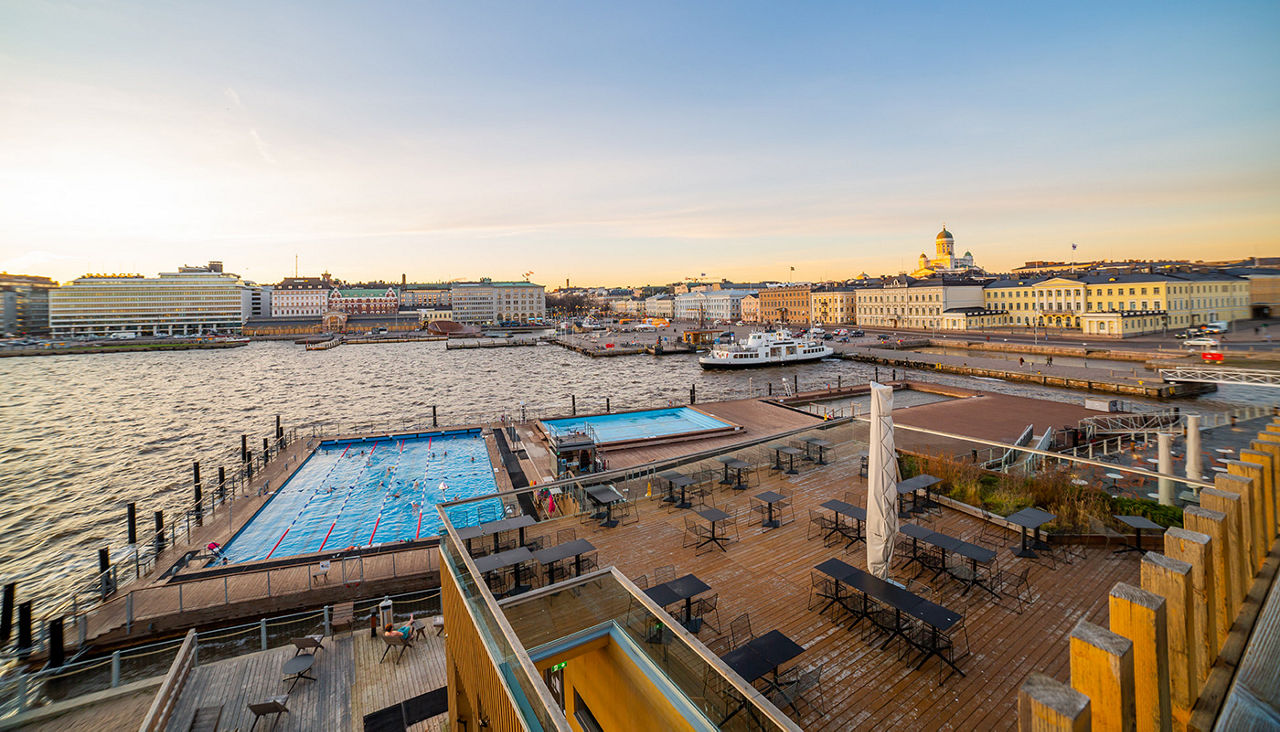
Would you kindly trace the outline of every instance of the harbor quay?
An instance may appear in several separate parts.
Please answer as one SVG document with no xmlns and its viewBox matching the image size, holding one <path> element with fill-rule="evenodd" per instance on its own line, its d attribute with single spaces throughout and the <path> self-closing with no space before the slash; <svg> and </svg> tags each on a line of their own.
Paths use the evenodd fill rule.
<svg viewBox="0 0 1280 732">
<path fill-rule="evenodd" d="M 904 673 L 891 656 L 847 651 L 848 641 L 820 621 L 829 610 L 795 613 L 794 598 L 811 592 L 801 557 L 831 548 L 814 539 L 812 520 L 829 500 L 865 506 L 870 384 L 839 384 L 774 396 L 452 425 L 277 430 L 278 450 L 234 490 L 235 500 L 206 506 L 190 528 L 131 583 L 112 586 L 93 601 L 40 616 L 25 662 L 48 669 L 185 633 L 216 635 L 217 628 L 284 613 L 320 610 L 315 622 L 322 635 L 335 632 L 333 624 L 367 628 L 381 597 L 436 592 L 426 607 L 452 628 L 450 575 L 471 562 L 527 545 L 548 548 L 564 543 L 566 531 L 583 536 L 599 554 L 600 573 L 583 568 L 552 579 L 523 601 L 519 591 L 502 603 L 513 627 L 537 627 L 528 610 L 555 597 L 557 581 L 587 594 L 618 582 L 623 587 L 655 567 L 674 563 L 720 590 L 723 617 L 706 621 L 726 635 L 731 613 L 776 628 L 834 668 L 877 668 L 882 680 L 915 691 L 909 721 L 932 724 L 927 716 L 939 693 L 988 693 L 1011 709 L 1022 679 L 1033 670 L 1062 675 L 1066 653 L 1047 648 L 1066 631 L 1072 612 L 1088 613 L 1114 582 L 1139 583 L 1138 562 L 1111 560 L 1117 529 L 1102 529 L 1080 514 L 1054 528 L 1053 548 L 1067 541 L 1074 549 L 1052 550 L 1021 577 L 1035 589 L 996 585 L 972 592 L 903 575 L 907 585 L 933 602 L 967 607 L 969 644 L 976 638 L 989 649 L 967 657 L 957 647 L 940 666 L 965 672 L 932 682 L 941 669 Z M 1062 470 L 1116 498 L 1144 496 L 1170 479 L 1171 468 L 1109 460 L 1150 444 L 1148 427 L 1101 432 L 1083 438 L 1099 447 L 1095 455 L 1081 451 L 1080 431 L 1098 419 L 1125 415 L 1040 400 L 911 381 L 889 382 L 899 403 L 897 454 L 907 477 L 937 470 L 976 470 L 993 487 L 1008 481 L 1062 480 Z M 1011 505 L 999 511 L 956 498 L 968 485 L 959 473 L 945 473 L 946 490 L 931 494 L 939 506 L 903 519 L 1004 552 L 1020 528 L 1009 520 Z M 892 712 L 840 682 L 829 704 L 793 707 L 751 698 L 744 719 L 817 728 L 867 712 L 870 720 Z M 710 507 L 739 519 L 727 549 L 714 542 L 682 551 L 680 530 Z M 446 687 L 452 694 L 473 687 L 447 675 L 395 682 L 403 699 L 378 699 L 397 704 L 433 689 Z M 1249 436 L 1269 419 L 1264 409 L 1242 414 L 1241 430 L 1209 443 L 1248 453 Z M 769 492 L 792 497 L 778 529 L 760 524 L 754 496 Z M 762 606 L 741 579 L 767 571 L 782 593 Z M 591 486 L 607 485 L 620 497 L 618 524 L 601 514 Z M 354 636 L 337 638 L 341 670 L 372 651 Z M 1194 507 L 1213 482 L 1178 480 L 1179 506 Z M 188 686 L 198 705 L 175 697 L 185 716 L 219 696 L 204 681 Z M 285 661 L 263 634 L 263 659 L 215 662 L 271 669 Z M 1009 711 L 968 708 L 968 719 L 981 726 L 1006 726 Z M 466 602 L 481 602 L 481 586 L 498 598 L 509 590 L 493 576 L 474 586 Z M 862 542 L 850 539 L 836 556 L 858 566 Z M 430 674 L 420 663 L 444 667 L 425 648 L 406 674 Z M 1125 475 L 1125 491 L 1099 477 L 1104 470 Z M 1143 550 L 1159 550 L 1158 533 L 1138 538 Z M 711 643 L 717 638 L 695 632 L 678 644 Z M 243 667 L 246 678 L 270 686 L 262 672 Z M 348 720 L 358 684 L 343 694 Z M 1160 431 L 1184 429 L 1185 423 L 1154 422 Z M 1045 626 L 1048 608 L 1069 608 Z M 365 607 L 360 617 L 345 617 L 343 607 Z M 1023 638 L 1011 655 L 993 650 Z M 488 525 L 514 527 L 509 532 L 485 532 Z"/>
</svg>

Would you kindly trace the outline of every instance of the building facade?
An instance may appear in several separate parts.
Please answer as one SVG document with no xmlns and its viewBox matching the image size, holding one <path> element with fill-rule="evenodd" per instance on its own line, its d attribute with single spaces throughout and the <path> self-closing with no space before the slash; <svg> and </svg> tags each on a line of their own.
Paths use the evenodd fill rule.
<svg viewBox="0 0 1280 732">
<path fill-rule="evenodd" d="M 399 311 L 400 298 L 394 288 L 389 287 L 385 289 L 366 288 L 356 289 L 333 288 L 329 294 L 326 312 L 333 311 L 351 314 L 394 314 Z"/>
<path fill-rule="evenodd" d="M 811 291 L 810 312 L 814 325 L 850 325 L 856 323 L 856 301 L 859 288 L 849 287 L 818 287 Z"/>
<path fill-rule="evenodd" d="M 905 276 L 886 279 L 880 288 L 868 288 L 859 292 L 856 299 L 857 324 L 866 327 L 899 328 L 924 330 L 944 328 L 944 311 L 960 308 L 984 308 L 982 283 L 963 278 L 939 278 L 917 279 Z"/>
<path fill-rule="evenodd" d="M 669 294 L 658 294 L 646 298 L 644 304 L 644 313 L 646 317 L 653 318 L 664 318 L 669 320 L 674 318 L 674 296 Z"/>
<path fill-rule="evenodd" d="M 738 290 L 707 290 L 677 295 L 674 299 L 674 318 L 679 319 L 711 323 L 715 321 L 738 321 L 742 316 L 741 301 L 754 293 Z"/>
<path fill-rule="evenodd" d="M 784 325 L 794 325 L 807 326 L 810 322 L 811 284 L 805 283 L 770 287 L 759 291 L 760 305 L 760 322 Z"/>
<path fill-rule="evenodd" d="M 755 324 L 760 322 L 760 299 L 758 294 L 752 294 L 742 299 L 740 303 L 740 318 L 742 322 L 750 324 Z"/>
<path fill-rule="evenodd" d="M 0 335 L 11 333 L 17 335 L 43 335 L 50 333 L 49 316 L 49 292 L 57 287 L 57 283 L 49 278 L 41 276 L 0 273 Z"/>
<path fill-rule="evenodd" d="M 162 273 L 157 278 L 145 278 L 140 275 L 86 275 L 50 292 L 50 323 L 52 332 L 58 336 L 99 335 L 126 332 L 144 336 L 159 335 L 197 335 L 215 332 L 239 333 L 245 320 L 243 290 L 247 287 L 237 274 L 223 273 L 221 262 L 211 262 L 205 267 L 181 267 L 178 272 Z"/>
<path fill-rule="evenodd" d="M 438 284 L 407 284 L 400 289 L 400 304 L 402 308 L 409 309 L 447 307 L 451 305 L 451 285 L 444 283 Z"/>
<path fill-rule="evenodd" d="M 271 316 L 292 318 L 301 317 L 318 317 L 324 314 L 328 308 L 328 300 L 333 284 L 327 271 L 320 277 L 300 277 L 286 278 L 273 287 L 271 298 Z"/>
<path fill-rule="evenodd" d="M 453 283 L 450 294 L 453 312 L 457 322 L 474 325 L 508 323 L 526 323 L 534 319 L 542 320 L 546 317 L 545 295 L 544 286 L 527 282 L 498 282 L 485 278 L 477 282 Z"/>
</svg>

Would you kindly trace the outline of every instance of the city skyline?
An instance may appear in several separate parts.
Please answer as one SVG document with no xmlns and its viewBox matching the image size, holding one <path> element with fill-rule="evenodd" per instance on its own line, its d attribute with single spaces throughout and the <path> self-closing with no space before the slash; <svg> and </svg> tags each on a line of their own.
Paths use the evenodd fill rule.
<svg viewBox="0 0 1280 732">
<path fill-rule="evenodd" d="M 675 282 L 704 272 L 733 280 L 822 280 L 911 270 L 944 222 L 979 265 L 997 272 L 1037 259 L 1218 259 L 1276 254 L 1280 227 L 1280 94 L 1272 84 L 1280 56 L 1268 37 L 1280 15 L 1275 6 L 1162 7 L 1158 16 L 1132 7 L 891 9 L 879 7 L 731 5 L 639 8 L 378 5 L 345 10 L 298 5 L 223 4 L 216 7 L 47 3 L 9 7 L 0 31 L 6 74 L 0 76 L 0 190 L 10 209 L 0 222 L 0 269 L 69 280 L 91 271 L 160 272 L 217 258 L 248 279 L 267 284 L 288 275 L 331 271 L 347 280 L 521 278 L 543 283 Z"/>
</svg>

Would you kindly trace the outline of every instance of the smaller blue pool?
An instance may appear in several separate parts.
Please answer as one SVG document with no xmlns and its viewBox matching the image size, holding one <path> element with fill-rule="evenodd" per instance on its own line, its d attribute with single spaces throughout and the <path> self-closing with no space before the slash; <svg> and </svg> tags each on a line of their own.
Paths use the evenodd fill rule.
<svg viewBox="0 0 1280 732">
<path fill-rule="evenodd" d="M 675 408 L 548 420 L 544 420 L 543 424 L 549 433 L 554 436 L 584 431 L 592 433 L 597 444 L 603 444 L 668 437 L 711 430 L 729 430 L 737 428 L 733 424 L 688 407 Z"/>
</svg>

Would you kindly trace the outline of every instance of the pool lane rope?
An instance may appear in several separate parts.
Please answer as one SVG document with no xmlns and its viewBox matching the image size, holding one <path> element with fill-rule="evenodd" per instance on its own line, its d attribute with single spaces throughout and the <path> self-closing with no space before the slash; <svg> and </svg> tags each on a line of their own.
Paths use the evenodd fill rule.
<svg viewBox="0 0 1280 732">
<path fill-rule="evenodd" d="M 394 484 L 394 480 L 389 477 L 388 480 L 387 492 L 380 506 L 378 515 L 375 521 L 368 544 L 368 546 L 372 546 L 382 517 L 388 504 L 392 497 L 398 495 L 398 490 Z M 396 463 L 388 468 L 387 475 L 390 476 L 398 474 L 399 461 L 402 454 L 402 450 L 397 454 Z"/>
<path fill-rule="evenodd" d="M 415 535 L 415 541 L 420 537 L 423 506 L 425 503 L 425 494 L 427 478 L 430 468 L 430 450 L 432 437 L 429 437 L 427 447 L 428 458 L 424 471 L 419 490 L 418 517 Z"/>
<path fill-rule="evenodd" d="M 367 460 L 364 466 L 362 466 L 353 483 L 349 487 L 348 492 L 339 509 L 317 552 L 322 551 L 347 505 L 354 493 L 355 487 L 359 482 L 360 477 L 370 464 L 371 458 L 379 443 L 375 441 L 369 456 L 370 460 Z"/>
<path fill-rule="evenodd" d="M 302 516 L 310 505 L 321 492 L 318 490 L 313 492 L 294 518 L 284 532 L 264 559 L 269 559 L 279 547 L 292 528 Z M 320 481 L 322 486 L 327 481 L 341 461 L 345 457 L 352 444 L 348 444 L 339 458 L 329 469 Z M 374 447 L 376 450 L 376 442 Z"/>
</svg>

